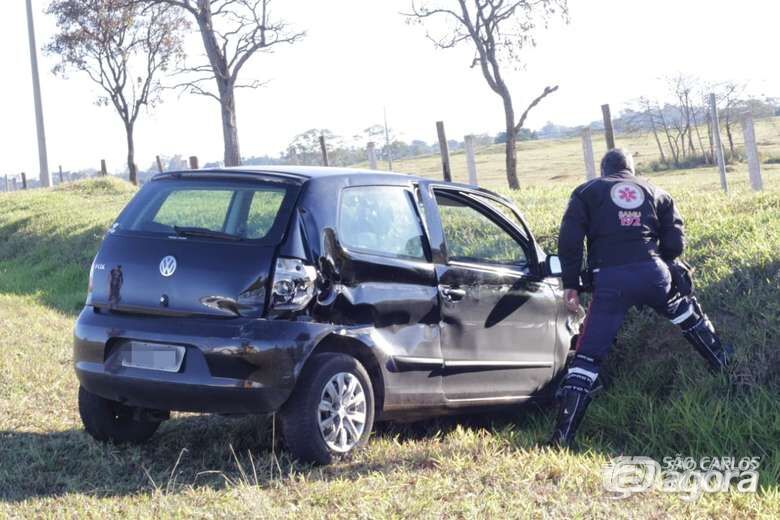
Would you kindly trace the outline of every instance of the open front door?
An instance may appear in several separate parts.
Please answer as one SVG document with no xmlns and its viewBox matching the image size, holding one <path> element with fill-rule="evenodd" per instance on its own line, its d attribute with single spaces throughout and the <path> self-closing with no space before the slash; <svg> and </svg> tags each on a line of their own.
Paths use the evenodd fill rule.
<svg viewBox="0 0 780 520">
<path fill-rule="evenodd" d="M 527 229 L 511 208 L 483 193 L 444 185 L 430 184 L 423 187 L 427 199 L 426 216 L 432 230 L 440 230 L 435 261 L 441 305 L 441 340 L 445 367 L 443 383 L 447 400 L 465 404 L 496 399 L 519 399 L 531 395 L 549 381 L 553 371 L 556 309 L 553 289 L 536 274 L 537 255 Z"/>
</svg>

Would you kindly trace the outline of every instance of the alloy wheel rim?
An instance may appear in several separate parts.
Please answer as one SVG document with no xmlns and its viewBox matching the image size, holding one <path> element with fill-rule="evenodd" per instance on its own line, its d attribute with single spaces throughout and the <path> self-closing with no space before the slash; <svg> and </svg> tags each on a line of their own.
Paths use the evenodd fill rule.
<svg viewBox="0 0 780 520">
<path fill-rule="evenodd" d="M 347 372 L 341 372 L 334 375 L 325 385 L 322 391 L 317 413 L 319 427 L 323 440 L 330 449 L 336 452 L 344 453 L 349 451 L 356 446 L 365 430 L 367 406 L 366 395 L 362 384 L 356 376 Z"/>
</svg>

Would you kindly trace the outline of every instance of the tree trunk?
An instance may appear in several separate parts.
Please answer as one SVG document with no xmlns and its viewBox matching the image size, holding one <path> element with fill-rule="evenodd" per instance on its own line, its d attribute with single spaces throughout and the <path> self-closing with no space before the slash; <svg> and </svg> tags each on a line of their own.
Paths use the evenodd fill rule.
<svg viewBox="0 0 780 520">
<path fill-rule="evenodd" d="M 727 118 L 725 123 L 727 136 L 729 143 L 730 152 L 731 152 L 732 161 L 736 160 L 736 155 L 734 143 L 732 134 L 731 129 L 731 123 L 729 118 Z"/>
<path fill-rule="evenodd" d="M 505 91 L 502 95 L 505 114 L 506 136 L 506 170 L 508 185 L 510 189 L 515 190 L 519 189 L 519 183 L 517 175 L 517 161 L 516 148 L 517 134 L 515 130 L 515 117 L 511 97 L 509 93 Z"/>
<path fill-rule="evenodd" d="M 662 111 L 662 109 L 659 109 L 659 113 L 661 120 L 670 148 L 675 166 L 679 167 L 679 155 L 674 145 L 670 130 Z"/>
<path fill-rule="evenodd" d="M 694 106 L 692 109 L 693 110 L 692 114 L 693 122 L 699 144 L 705 163 L 705 164 L 709 164 L 709 158 L 706 150 L 704 146 L 703 140 L 699 128 L 699 123 L 696 117 L 695 108 Z"/>
<path fill-rule="evenodd" d="M 236 113 L 234 92 L 232 85 L 227 85 L 221 97 L 221 104 L 220 102 L 223 129 L 224 151 L 224 162 L 225 166 L 239 166 L 241 162 L 236 120 Z"/>
<path fill-rule="evenodd" d="M 134 159 L 134 141 L 133 134 L 134 128 L 132 123 L 128 124 L 125 124 L 127 144 L 127 164 L 129 175 L 129 180 L 133 185 L 137 185 L 137 171 Z"/>
<path fill-rule="evenodd" d="M 655 122 L 651 114 L 650 119 L 652 131 L 660 153 L 662 163 L 667 164 L 667 159 L 663 149 L 663 147 L 658 134 Z"/>
<path fill-rule="evenodd" d="M 224 160 L 225 166 L 238 166 L 241 162 L 237 130 L 233 77 L 232 79 L 228 64 L 217 40 L 214 29 L 210 2 L 206 0 L 198 0 L 196 17 L 204 47 L 211 66 L 218 89 L 223 129 L 224 153 Z"/>
</svg>

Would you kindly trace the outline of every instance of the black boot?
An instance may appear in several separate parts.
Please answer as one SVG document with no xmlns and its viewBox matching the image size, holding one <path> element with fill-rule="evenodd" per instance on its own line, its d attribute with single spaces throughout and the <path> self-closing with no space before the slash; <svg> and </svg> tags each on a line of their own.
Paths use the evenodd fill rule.
<svg viewBox="0 0 780 520">
<path fill-rule="evenodd" d="M 570 447 L 574 440 L 578 428 L 592 399 L 589 392 L 581 388 L 565 387 L 560 390 L 560 409 L 556 425 L 549 444 L 553 446 L 566 447 Z"/>
<path fill-rule="evenodd" d="M 699 318 L 694 325 L 687 329 L 683 328 L 683 334 L 685 338 L 707 362 L 714 372 L 725 372 L 733 360 L 735 353 L 733 347 L 722 343 L 708 317 L 704 314 L 695 298 L 691 298 L 695 311 Z"/>
</svg>

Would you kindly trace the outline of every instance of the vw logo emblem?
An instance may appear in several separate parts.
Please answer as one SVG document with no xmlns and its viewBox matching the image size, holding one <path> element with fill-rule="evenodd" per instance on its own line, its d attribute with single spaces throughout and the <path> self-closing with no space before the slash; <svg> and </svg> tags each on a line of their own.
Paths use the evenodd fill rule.
<svg viewBox="0 0 780 520">
<path fill-rule="evenodd" d="M 160 273 L 163 277 L 169 277 L 174 274 L 177 267 L 177 261 L 173 256 L 169 255 L 164 257 L 161 261 L 159 265 L 159 269 Z"/>
</svg>

